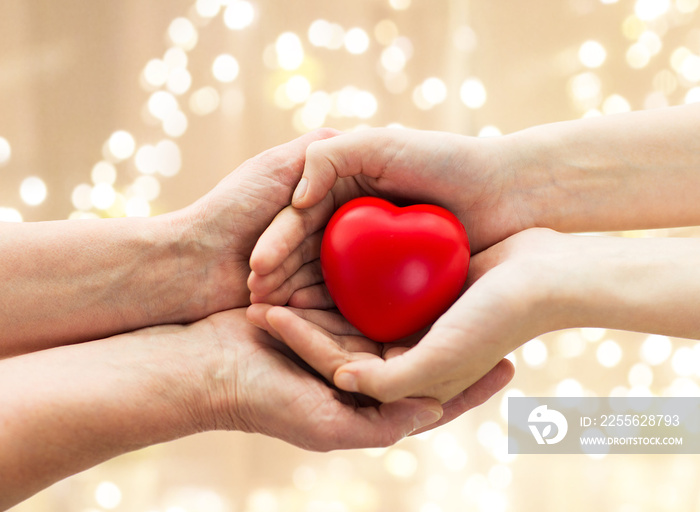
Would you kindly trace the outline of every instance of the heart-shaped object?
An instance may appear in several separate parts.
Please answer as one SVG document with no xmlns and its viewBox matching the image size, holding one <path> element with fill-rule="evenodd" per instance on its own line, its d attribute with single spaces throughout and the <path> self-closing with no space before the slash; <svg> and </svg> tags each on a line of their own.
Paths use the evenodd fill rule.
<svg viewBox="0 0 700 512">
<path fill-rule="evenodd" d="M 362 197 L 350 201 L 337 210 L 326 227 L 321 246 L 321 264 L 324 279 L 330 294 L 342 315 L 366 336 L 375 341 L 384 342 L 395 341 L 417 332 L 433 323 L 458 298 L 466 279 L 470 256 L 469 242 L 464 227 L 452 213 L 438 206 L 423 204 L 400 208 L 387 201 L 372 197 Z"/>
</svg>

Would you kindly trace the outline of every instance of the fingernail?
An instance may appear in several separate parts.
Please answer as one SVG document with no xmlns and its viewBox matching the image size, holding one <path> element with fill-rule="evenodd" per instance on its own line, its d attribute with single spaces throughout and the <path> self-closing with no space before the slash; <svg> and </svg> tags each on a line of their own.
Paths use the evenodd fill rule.
<svg viewBox="0 0 700 512">
<path fill-rule="evenodd" d="M 438 421 L 442 416 L 441 412 L 433 409 L 429 409 L 422 412 L 418 414 L 414 417 L 413 423 L 414 431 L 422 428 L 432 424 Z"/>
<path fill-rule="evenodd" d="M 292 201 L 295 203 L 301 200 L 305 195 L 308 188 L 308 178 L 302 178 L 299 183 L 293 195 Z"/>
<path fill-rule="evenodd" d="M 349 372 L 342 372 L 335 376 L 334 379 L 336 386 L 346 391 L 353 392 L 359 392 L 356 376 Z"/>
</svg>

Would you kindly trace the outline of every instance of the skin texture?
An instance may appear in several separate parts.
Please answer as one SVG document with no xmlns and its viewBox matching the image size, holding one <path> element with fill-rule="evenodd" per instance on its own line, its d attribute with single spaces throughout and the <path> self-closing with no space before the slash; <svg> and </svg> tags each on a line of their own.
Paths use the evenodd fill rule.
<svg viewBox="0 0 700 512">
<path fill-rule="evenodd" d="M 317 368 L 333 353 L 338 364 L 325 370 L 340 389 L 359 391 L 384 401 L 409 396 L 430 396 L 446 403 L 500 362 L 502 357 L 532 337 L 557 329 L 581 326 L 608 327 L 698 338 L 700 330 L 691 307 L 695 296 L 697 245 L 695 240 L 661 240 L 639 241 L 565 235 L 542 227 L 564 232 L 623 230 L 700 224 L 700 201 L 696 200 L 700 177 L 700 105 L 694 105 L 545 125 L 502 137 L 480 139 L 430 132 L 377 129 L 353 133 L 310 145 L 304 172 L 291 206 L 282 211 L 260 239 L 251 257 L 252 273 L 248 281 L 253 302 L 307 309 L 328 309 L 334 307 L 317 272 L 317 238 L 333 210 L 351 198 L 367 194 L 408 202 L 432 202 L 452 210 L 466 227 L 474 251 L 466 293 L 419 339 L 397 347 L 395 357 L 358 355 L 338 344 L 336 330 L 315 337 L 313 358 L 307 349 L 311 342 L 301 336 L 303 318 L 280 314 L 275 307 L 254 321 L 269 328 Z"/>
<path fill-rule="evenodd" d="M 219 311 L 249 305 L 249 295 L 245 282 L 249 273 L 248 259 L 258 238 L 279 211 L 288 204 L 303 167 L 306 147 L 312 142 L 336 135 L 333 130 L 318 130 L 249 159 L 227 176 L 209 193 L 191 205 L 179 211 L 147 219 L 134 218 L 26 223 L 0 223 L 0 280 L 4 285 L 0 300 L 0 357 L 64 344 L 93 339 L 152 325 L 191 322 Z"/>
<path fill-rule="evenodd" d="M 0 388 L 13 390 L 0 396 L 0 443 L 4 447 L 0 462 L 0 509 L 5 509 L 58 480 L 127 451 L 212 429 L 258 432 L 284 440 L 308 450 L 327 450 L 391 445 L 418 428 L 437 422 L 443 411 L 433 399 L 408 399 L 382 405 L 365 402 L 350 394 L 334 389 L 301 366 L 288 348 L 246 321 L 244 309 L 222 312 L 190 325 L 159 326 L 95 341 L 44 350 L 0 361 Z"/>
<path fill-rule="evenodd" d="M 155 218 L 13 224 L 0 224 L 0 276 L 4 285 L 0 302 L 0 398 L 0 510 L 8 508 L 56 481 L 125 452 L 207 430 L 235 430 L 265 434 L 309 450 L 323 451 L 389 445 L 414 432 L 434 427 L 485 401 L 512 378 L 512 368 L 504 367 L 476 384 L 468 398 L 452 405 L 445 417 L 440 403 L 432 398 L 402 399 L 383 404 L 362 395 L 340 391 L 283 344 L 247 321 L 249 258 L 259 236 L 289 201 L 302 173 L 308 144 L 336 135 L 336 131 L 320 130 L 251 158 L 223 180 L 211 192 L 187 208 Z"/>
</svg>

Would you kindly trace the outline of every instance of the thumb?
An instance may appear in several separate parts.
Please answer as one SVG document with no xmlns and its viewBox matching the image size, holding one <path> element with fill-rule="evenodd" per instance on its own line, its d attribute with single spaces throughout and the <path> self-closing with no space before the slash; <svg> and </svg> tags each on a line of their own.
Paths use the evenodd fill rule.
<svg viewBox="0 0 700 512">
<path fill-rule="evenodd" d="M 494 333 L 479 331 L 478 310 L 463 303 L 469 294 L 468 292 L 436 322 L 427 334 L 412 348 L 391 358 L 373 359 L 351 361 L 336 369 L 333 376 L 334 384 L 342 390 L 363 393 L 383 402 L 389 402 L 405 397 L 430 396 L 444 402 L 470 386 L 497 364 L 508 351 L 498 340 L 492 341 Z"/>
<path fill-rule="evenodd" d="M 293 196 L 292 205 L 298 208 L 307 208 L 316 204 L 324 198 L 333 187 L 338 178 L 362 175 L 372 178 L 379 178 L 385 170 L 387 161 L 391 160 L 390 155 L 386 153 L 386 149 L 393 140 L 393 136 L 381 129 L 367 129 L 313 142 L 307 147 L 303 175 Z"/>
<path fill-rule="evenodd" d="M 337 150 L 337 145 L 329 144 L 323 144 L 323 139 L 312 143 L 306 148 L 306 157 L 302 176 L 294 192 L 292 199 L 292 205 L 297 208 L 308 208 L 318 203 L 325 197 L 348 166 L 346 160 L 342 156 L 343 152 Z"/>
<path fill-rule="evenodd" d="M 405 397 L 432 396 L 426 392 L 433 389 L 447 379 L 459 362 L 454 356 L 455 350 L 449 350 L 444 347 L 431 347 L 429 333 L 419 344 L 401 354 L 389 359 L 374 358 L 354 361 L 344 364 L 335 371 L 333 379 L 336 386 L 346 391 L 357 392 L 370 396 L 382 402 L 392 402 Z M 453 345 L 459 340 L 454 340 Z"/>
</svg>

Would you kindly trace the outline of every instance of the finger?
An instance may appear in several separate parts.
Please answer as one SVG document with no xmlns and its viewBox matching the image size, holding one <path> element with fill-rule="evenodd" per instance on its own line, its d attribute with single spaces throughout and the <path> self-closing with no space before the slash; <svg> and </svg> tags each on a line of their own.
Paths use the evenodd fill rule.
<svg viewBox="0 0 700 512">
<path fill-rule="evenodd" d="M 323 232 L 319 231 L 304 239 L 302 242 L 281 264 L 270 273 L 266 275 L 257 274 L 256 272 L 251 272 L 248 281 L 248 287 L 251 292 L 257 295 L 262 296 L 269 294 L 279 287 L 305 264 L 319 258 Z"/>
<path fill-rule="evenodd" d="M 297 290 L 321 283 L 323 282 L 320 260 L 316 260 L 302 266 L 297 272 L 288 279 L 278 288 L 267 295 L 260 296 L 251 292 L 251 303 L 266 303 L 276 305 L 286 305 L 291 297 Z"/>
<path fill-rule="evenodd" d="M 402 355 L 412 348 L 408 346 L 392 346 L 387 348 L 384 352 L 383 357 L 386 360 L 388 360 Z"/>
<path fill-rule="evenodd" d="M 404 397 L 417 396 L 432 396 L 444 402 L 488 372 L 504 355 L 502 345 L 482 338 L 478 332 L 471 332 L 452 323 L 439 321 L 431 329 L 424 338 L 409 350 L 385 360 L 358 361 L 341 367 L 334 377 L 335 384 L 341 389 L 366 394 L 382 402 L 390 402 Z M 454 316 L 464 309 L 454 308 L 447 312 Z M 468 317 L 459 319 L 458 325 L 463 319 L 468 325 L 472 322 Z M 473 343 L 476 338 L 480 341 L 478 347 Z"/>
<path fill-rule="evenodd" d="M 369 340 L 363 337 L 361 333 L 340 314 L 335 311 L 331 311 L 307 309 L 299 309 L 291 307 L 284 307 L 302 319 L 327 332 L 331 335 L 342 338 L 343 340 L 357 338 L 362 340 L 362 350 L 379 355 L 381 352 L 380 345 Z M 264 329 L 271 328 L 266 316 L 268 311 L 276 306 L 265 304 L 255 304 L 247 307 L 248 315 L 248 319 L 257 326 Z M 338 341 L 339 344 L 347 349 L 350 345 L 353 351 L 358 351 L 358 346 L 352 345 L 345 341 Z"/>
<path fill-rule="evenodd" d="M 263 303 L 258 304 L 253 304 L 246 309 L 246 317 L 249 322 L 259 328 L 265 331 L 279 341 L 283 341 L 281 336 L 274 330 L 267 320 L 266 315 L 269 310 L 275 306 Z"/>
<path fill-rule="evenodd" d="M 382 174 L 382 166 L 365 166 L 365 159 L 368 147 L 384 149 L 384 144 L 376 139 L 378 135 L 384 131 L 366 130 L 341 135 L 337 137 L 339 141 L 333 145 L 332 139 L 316 141 L 307 147 L 303 175 L 293 195 L 292 205 L 297 208 L 308 208 L 318 203 L 327 196 L 339 178 L 364 174 L 375 178 Z"/>
<path fill-rule="evenodd" d="M 302 244 L 304 240 L 324 227 L 332 215 L 335 209 L 333 197 L 329 196 L 314 207 L 303 210 L 298 210 L 292 207 L 287 207 L 280 212 L 258 240 L 251 254 L 250 263 L 251 270 L 260 275 L 267 275 L 271 273 L 296 251 Z"/>
<path fill-rule="evenodd" d="M 507 359 L 502 359 L 498 364 L 479 380 L 450 400 L 443 405 L 444 414 L 439 421 L 413 433 L 416 434 L 435 428 L 450 422 L 463 414 L 469 410 L 481 405 L 505 387 L 512 379 L 514 375 L 514 368 L 512 363 Z"/>
<path fill-rule="evenodd" d="M 374 358 L 379 356 L 368 352 L 352 352 L 347 350 L 330 337 L 330 333 L 301 318 L 287 308 L 275 307 L 268 310 L 266 314 L 266 320 L 274 331 L 278 333 L 289 347 L 327 380 L 331 381 L 335 370 L 345 363 L 361 359 Z M 362 346 L 370 350 L 374 344 L 370 341 L 354 335 L 348 342 L 353 343 L 354 347 Z"/>
<path fill-rule="evenodd" d="M 336 130 L 326 128 L 322 128 L 303 135 L 295 139 L 267 150 L 247 160 L 233 173 L 229 176 L 245 188 L 251 187 L 256 188 L 260 183 L 265 182 L 269 184 L 266 190 L 268 198 L 272 199 L 267 206 L 263 207 L 270 219 L 284 205 L 290 202 L 291 196 L 290 191 L 299 181 L 301 177 L 305 160 L 305 153 L 310 143 L 336 136 L 340 133 Z M 229 181 L 227 176 L 223 181 Z"/>
<path fill-rule="evenodd" d="M 312 325 L 338 336 L 356 337 L 360 338 L 361 334 L 339 314 L 328 311 L 314 310 L 304 310 L 292 308 L 286 308 L 297 316 L 303 321 L 307 321 Z M 257 304 L 253 304 L 247 308 L 246 313 L 247 320 L 257 327 L 265 331 L 278 340 L 284 343 L 284 339 L 273 327 L 268 320 L 267 314 L 272 308 L 277 307 L 266 303 L 261 303 Z M 368 344 L 363 344 L 361 350 L 367 351 L 371 351 L 372 347 Z M 354 346 L 356 352 L 361 349 Z"/>
<path fill-rule="evenodd" d="M 295 291 L 289 299 L 288 305 L 296 308 L 305 309 L 322 309 L 320 310 L 335 308 L 335 304 L 325 284 L 317 284 Z"/>
<path fill-rule="evenodd" d="M 452 380 L 451 373 L 461 366 L 460 357 L 456 357 L 454 352 L 441 344 L 433 346 L 430 336 L 427 336 L 416 345 L 403 353 L 397 350 L 388 360 L 374 360 L 362 361 L 346 364 L 337 371 L 333 379 L 336 386 L 344 390 L 366 394 L 382 402 L 391 402 L 401 398 L 413 396 L 427 396 L 427 391 L 437 388 L 446 381 Z M 465 387 L 461 386 L 448 396 L 440 396 L 441 399 L 446 400 Z"/>
</svg>

